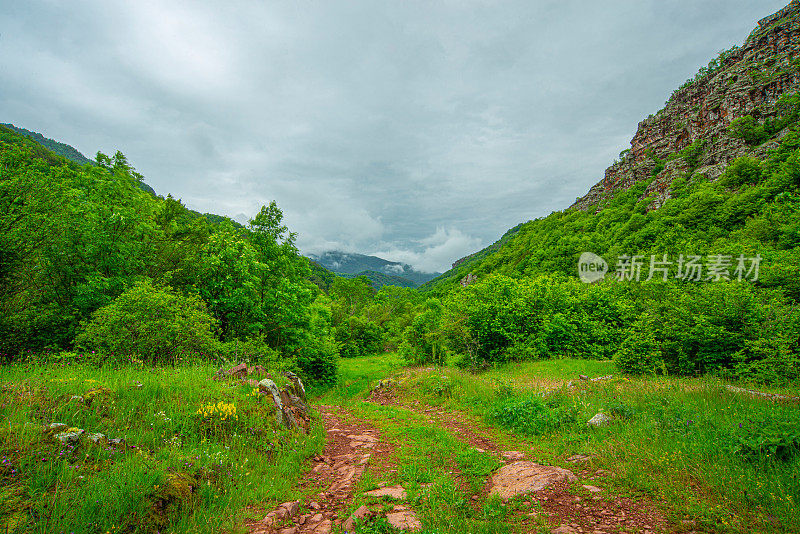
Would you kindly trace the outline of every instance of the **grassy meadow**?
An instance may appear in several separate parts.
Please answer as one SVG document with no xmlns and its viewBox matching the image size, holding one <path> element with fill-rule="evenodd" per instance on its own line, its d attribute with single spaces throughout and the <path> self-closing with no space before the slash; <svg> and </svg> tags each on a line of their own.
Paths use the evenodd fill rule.
<svg viewBox="0 0 800 534">
<path fill-rule="evenodd" d="M 670 521 L 703 532 L 800 532 L 800 480 L 800 404 L 790 401 L 779 402 L 733 393 L 718 378 L 630 377 L 619 376 L 611 361 L 557 360 L 502 365 L 476 376 L 451 367 L 401 368 L 395 355 L 341 361 L 341 384 L 322 397 L 325 402 L 344 402 L 358 415 L 372 420 L 399 444 L 398 463 L 402 466 L 393 481 L 415 487 L 421 482 L 433 483 L 421 507 L 431 523 L 441 525 L 435 532 L 459 532 L 459 522 L 449 523 L 441 518 L 471 517 L 473 532 L 508 532 L 507 524 L 497 519 L 511 512 L 498 503 L 479 513 L 457 513 L 466 495 L 458 492 L 442 497 L 453 480 L 442 465 L 460 465 L 472 484 L 484 481 L 492 469 L 491 456 L 472 453 L 446 431 L 426 421 L 419 413 L 396 406 L 382 406 L 359 402 L 390 367 L 403 405 L 419 402 L 470 418 L 506 447 L 532 451 L 534 458 L 542 463 L 574 469 L 565 459 L 575 454 L 590 454 L 590 465 L 615 474 L 606 484 L 621 494 L 648 499 L 659 506 Z M 603 428 L 589 428 L 585 423 L 599 411 L 612 417 L 613 423 Z M 608 380 L 589 382 L 578 380 L 578 373 L 592 377 L 616 375 Z"/>
<path fill-rule="evenodd" d="M 309 435 L 276 428 L 273 402 L 258 396 L 253 387 L 231 381 L 212 381 L 216 368 L 204 363 L 155 368 L 133 365 L 125 367 L 97 367 L 93 365 L 14 364 L 0 367 L 0 457 L 0 532 L 60 533 L 215 532 L 243 532 L 244 518 L 260 519 L 273 504 L 298 497 L 296 479 L 305 468 L 305 459 L 319 452 L 325 440 L 321 426 L 313 426 Z M 84 436 L 76 443 L 61 443 L 48 428 L 53 422 L 86 431 Z M 105 435 L 95 443 L 87 437 L 94 432 Z M 108 441 L 121 438 L 122 444 Z"/>
</svg>

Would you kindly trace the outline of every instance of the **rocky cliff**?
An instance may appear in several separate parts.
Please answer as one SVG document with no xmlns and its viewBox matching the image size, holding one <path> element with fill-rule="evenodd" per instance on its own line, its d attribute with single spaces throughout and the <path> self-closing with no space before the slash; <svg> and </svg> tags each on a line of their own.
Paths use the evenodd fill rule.
<svg viewBox="0 0 800 534">
<path fill-rule="evenodd" d="M 761 123 L 772 118 L 777 114 L 776 104 L 782 95 L 798 91 L 800 85 L 800 0 L 793 0 L 786 8 L 761 20 L 742 46 L 724 52 L 679 89 L 675 91 L 662 110 L 639 123 L 637 131 L 631 142 L 631 148 L 620 155 L 621 159 L 606 170 L 604 178 L 571 206 L 582 209 L 599 210 L 603 199 L 612 197 L 617 190 L 625 189 L 642 180 L 651 180 L 644 195 L 654 194 L 651 208 L 658 208 L 670 195 L 670 187 L 674 178 L 694 172 L 716 179 L 731 160 L 744 155 L 762 156 L 773 145 L 773 141 L 754 147 L 729 134 L 728 128 L 735 119 L 749 115 Z M 683 157 L 675 157 L 683 150 Z"/>
</svg>

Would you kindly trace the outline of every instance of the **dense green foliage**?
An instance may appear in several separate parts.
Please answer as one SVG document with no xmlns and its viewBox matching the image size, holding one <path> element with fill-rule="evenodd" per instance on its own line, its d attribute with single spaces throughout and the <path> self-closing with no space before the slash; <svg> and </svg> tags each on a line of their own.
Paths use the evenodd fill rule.
<svg viewBox="0 0 800 534">
<path fill-rule="evenodd" d="M 88 347 L 95 347 L 105 354 L 138 357 L 143 354 L 155 363 L 163 362 L 174 363 L 181 355 L 211 353 L 215 347 L 212 329 L 214 322 L 211 316 L 206 312 L 204 303 L 197 296 L 185 296 L 175 293 L 168 288 L 155 288 L 148 279 L 130 287 L 111 303 L 95 311 L 76 341 Z"/>
<path fill-rule="evenodd" d="M 282 213 L 274 202 L 262 208 L 245 229 L 223 219 L 218 225 L 196 215 L 173 198 L 158 199 L 140 190 L 140 177 L 119 151 L 112 158 L 98 153 L 97 165 L 79 166 L 31 144 L 30 140 L 0 128 L 0 353 L 7 362 L 25 353 L 74 349 L 78 340 L 85 349 L 120 354 L 135 351 L 141 359 L 170 361 L 182 351 L 231 354 L 224 344 L 255 341 L 295 362 L 307 379 L 329 381 L 335 379 L 336 347 L 330 334 L 330 311 L 316 303 L 321 291 L 309 281 L 308 261 L 298 255 L 293 235 L 282 223 Z M 209 343 L 208 328 L 213 326 L 214 348 Z"/>
</svg>

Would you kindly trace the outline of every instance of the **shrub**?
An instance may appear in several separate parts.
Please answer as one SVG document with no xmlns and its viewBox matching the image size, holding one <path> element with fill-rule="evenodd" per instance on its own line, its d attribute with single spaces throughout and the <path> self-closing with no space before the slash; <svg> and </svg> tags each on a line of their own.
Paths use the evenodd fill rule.
<svg viewBox="0 0 800 534">
<path fill-rule="evenodd" d="M 728 128 L 728 132 L 732 137 L 744 140 L 748 145 L 753 146 L 759 145 L 768 139 L 768 134 L 765 130 L 763 125 L 759 124 L 754 117 L 748 115 L 734 120 Z"/>
<path fill-rule="evenodd" d="M 775 417 L 760 417 L 740 423 L 741 432 L 736 438 L 736 444 L 734 448 L 734 453 L 739 455 L 750 461 L 768 460 L 781 461 L 790 461 L 800 453 L 800 427 L 797 422 Z"/>
<path fill-rule="evenodd" d="M 335 384 L 337 380 L 339 355 L 335 340 L 329 336 L 323 336 L 309 341 L 306 346 L 300 349 L 296 357 L 297 366 L 302 378 L 311 385 L 320 386 L 327 386 Z"/>
<path fill-rule="evenodd" d="M 441 302 L 437 299 L 428 299 L 425 304 L 425 310 L 414 319 L 409 327 L 404 331 L 404 340 L 400 347 L 400 353 L 407 362 L 412 365 L 418 365 L 431 364 L 442 365 L 446 358 L 446 350 L 444 342 L 444 335 L 440 327 L 443 309 Z"/>
<path fill-rule="evenodd" d="M 112 302 L 94 312 L 90 321 L 85 323 L 76 341 L 81 345 L 118 356 L 135 355 L 155 363 L 174 363 L 180 355 L 194 353 L 209 354 L 215 346 L 215 339 L 212 332 L 215 322 L 207 312 L 204 303 L 197 297 L 180 295 L 167 286 L 155 287 L 148 279 L 133 285 Z"/>
<path fill-rule="evenodd" d="M 560 427 L 577 422 L 577 411 L 575 407 L 563 405 L 561 400 L 557 398 L 551 398 L 546 401 L 538 397 L 523 398 L 517 397 L 507 397 L 495 403 L 489 413 L 489 418 L 492 422 L 524 435 L 539 435 L 553 431 Z"/>
<path fill-rule="evenodd" d="M 618 368 L 623 372 L 635 375 L 655 374 L 664 371 L 665 367 L 659 344 L 654 335 L 647 327 L 647 322 L 638 322 L 635 327 L 631 328 L 628 335 L 614 356 L 614 360 Z"/>
<path fill-rule="evenodd" d="M 733 161 L 725 170 L 719 179 L 719 183 L 725 187 L 734 188 L 738 187 L 744 184 L 752 184 L 756 183 L 761 179 L 762 173 L 762 164 L 758 159 L 750 157 L 740 157 Z"/>
</svg>

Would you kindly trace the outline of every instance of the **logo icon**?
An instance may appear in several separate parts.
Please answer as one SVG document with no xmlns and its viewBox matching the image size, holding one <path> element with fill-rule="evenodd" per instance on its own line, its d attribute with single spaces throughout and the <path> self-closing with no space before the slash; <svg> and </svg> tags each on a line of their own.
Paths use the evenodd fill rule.
<svg viewBox="0 0 800 534">
<path fill-rule="evenodd" d="M 582 282 L 587 283 L 591 283 L 603 279 L 608 270 L 608 265 L 602 257 L 590 252 L 585 252 L 580 255 L 578 266 L 578 273 Z"/>
</svg>

